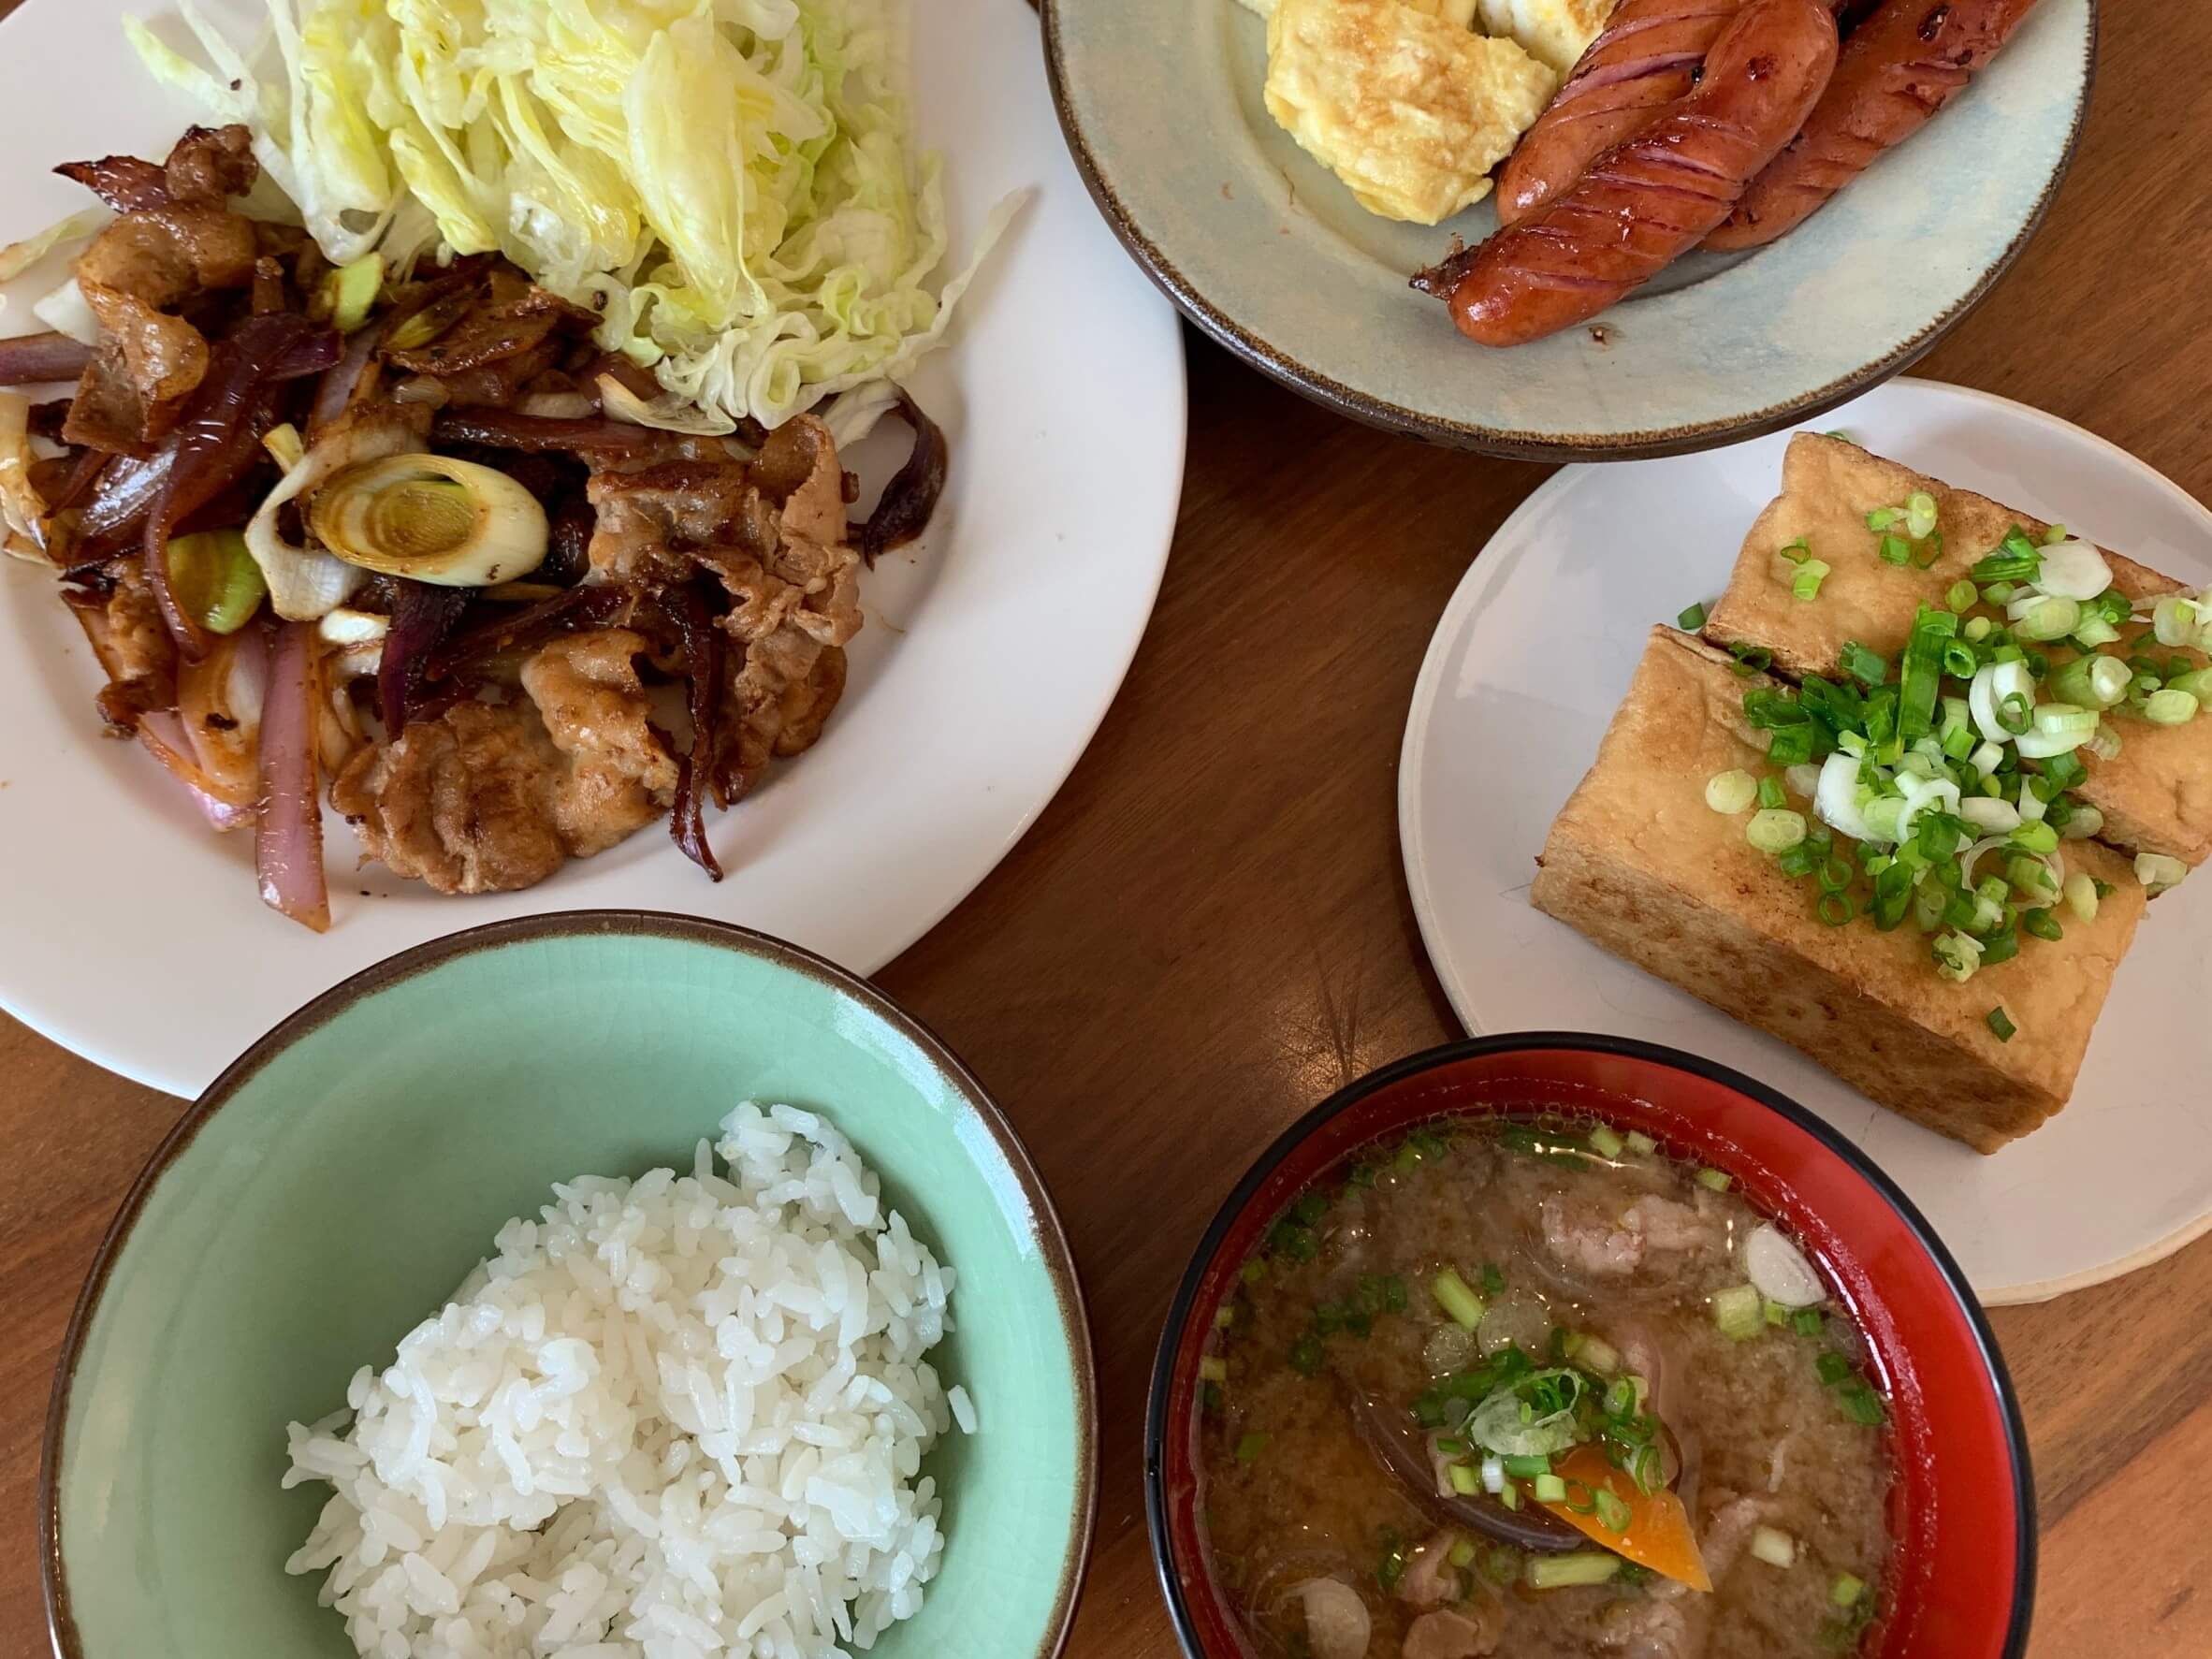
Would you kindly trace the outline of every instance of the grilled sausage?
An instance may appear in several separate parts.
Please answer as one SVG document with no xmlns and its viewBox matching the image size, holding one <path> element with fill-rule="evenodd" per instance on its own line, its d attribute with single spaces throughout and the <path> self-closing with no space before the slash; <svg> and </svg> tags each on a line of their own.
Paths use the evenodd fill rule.
<svg viewBox="0 0 2212 1659">
<path fill-rule="evenodd" d="M 1509 226 L 1575 182 L 1594 159 L 1633 136 L 1693 90 L 1713 43 L 1740 8 L 1741 0 L 1623 0 L 1606 26 L 1582 55 L 1550 104 L 1521 140 L 1500 173 L 1494 202 L 1501 223 Z"/>
<path fill-rule="evenodd" d="M 1799 135 L 1753 184 L 1726 223 L 1708 241 L 1707 246 L 1729 251 L 1764 245 L 1800 225 L 1885 151 L 1918 131 L 2000 49 L 2036 0 L 1888 0 L 1852 35 L 1842 50 L 1834 78 Z"/>
<path fill-rule="evenodd" d="M 1800 128 L 1829 80 L 1839 54 L 1835 20 L 1826 0 L 1748 0 L 1712 46 L 1698 87 L 1638 135 L 1602 155 L 1574 185 L 1520 222 L 1415 279 L 1416 287 L 1446 296 L 1460 330 L 1480 343 L 1502 347 L 1539 339 L 1596 315 L 1702 240 L 1727 217 L 1744 190 Z"/>
</svg>

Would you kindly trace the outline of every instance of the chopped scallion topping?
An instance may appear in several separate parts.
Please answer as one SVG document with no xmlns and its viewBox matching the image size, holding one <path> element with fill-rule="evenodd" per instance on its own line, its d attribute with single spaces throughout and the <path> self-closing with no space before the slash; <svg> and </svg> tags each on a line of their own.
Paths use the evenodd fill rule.
<svg viewBox="0 0 2212 1659">
<path fill-rule="evenodd" d="M 1706 1166 L 1696 1171 L 1695 1177 L 1697 1184 L 1718 1193 L 1727 1192 L 1732 1185 L 1732 1177 L 1726 1172 Z"/>
<path fill-rule="evenodd" d="M 1760 1525 L 1754 1529 L 1749 1548 L 1752 1555 L 1764 1563 L 1784 1569 L 1794 1566 L 1797 1554 L 1797 1545 L 1790 1535 L 1769 1526 Z"/>
<path fill-rule="evenodd" d="M 1985 1020 L 1988 1027 L 2001 1041 L 2009 1041 L 2018 1029 L 2001 1005 L 1990 1010 Z"/>
<path fill-rule="evenodd" d="M 1707 620 L 1708 611 L 1703 603 L 1691 605 L 1679 614 L 1677 620 L 1678 627 L 1684 632 L 1695 633 L 1701 629 Z"/>
<path fill-rule="evenodd" d="M 1631 1512 L 1627 1504 L 1607 1487 L 1596 1487 L 1593 1493 L 1595 1505 L 1595 1517 L 1599 1524 L 1615 1533 L 1625 1533 L 1631 1521 Z"/>
<path fill-rule="evenodd" d="M 1755 1287 L 1745 1285 L 1720 1290 L 1713 1295 L 1711 1302 L 1715 1323 L 1719 1330 L 1732 1340 L 1741 1342 L 1757 1335 L 1764 1327 L 1763 1299 Z"/>
<path fill-rule="evenodd" d="M 1201 1360 L 1199 1376 L 1205 1382 L 1217 1383 L 1226 1382 L 1228 1375 L 1226 1361 L 1217 1356 L 1209 1356 Z"/>
<path fill-rule="evenodd" d="M 1739 769 L 1730 769 L 1714 775 L 1708 782 L 1705 798 L 1709 808 L 1717 812 L 1732 816 L 1750 808 L 1758 797 L 1760 786 L 1749 772 Z"/>
<path fill-rule="evenodd" d="M 1542 1590 L 1605 1583 L 1614 1578 L 1623 1565 L 1622 1558 L 1609 1552 L 1592 1550 L 1558 1555 L 1530 1556 L 1525 1570 L 1525 1580 L 1532 1589 Z"/>
<path fill-rule="evenodd" d="M 1272 1436 L 1264 1433 L 1247 1432 L 1239 1438 L 1234 1454 L 1238 1463 L 1247 1465 L 1257 1461 L 1271 1441 Z"/>
<path fill-rule="evenodd" d="M 1486 1309 L 1485 1304 L 1455 1270 L 1447 1268 L 1435 1275 L 1431 1286 L 1433 1296 L 1444 1312 L 1465 1332 L 1472 1333 L 1480 1322 Z"/>
<path fill-rule="evenodd" d="M 1831 1589 L 1831 1603 L 1838 1608 L 1849 1608 L 1855 1604 L 1865 1593 L 1867 1586 L 1862 1579 L 1847 1572 L 1838 1575 Z"/>
<path fill-rule="evenodd" d="M 1767 808 L 1754 813 L 1746 827 L 1746 838 L 1754 849 L 1769 854 L 1783 853 L 1802 844 L 1808 834 L 1807 821 L 1801 813 L 1783 808 Z"/>
<path fill-rule="evenodd" d="M 1808 560 L 1800 567 L 1793 579 L 1792 589 L 1795 598 L 1801 602 L 1809 603 L 1817 599 L 1822 584 L 1830 573 L 1830 567 L 1824 561 L 1817 560 Z"/>
<path fill-rule="evenodd" d="M 1780 557 L 1792 563 L 1801 565 L 1808 561 L 1811 552 L 1808 541 L 1804 536 L 1800 536 L 1777 550 Z"/>
<path fill-rule="evenodd" d="M 1589 1137 L 1590 1145 L 1600 1157 L 1609 1159 L 1618 1157 L 1623 1150 L 1625 1143 L 1621 1136 L 1608 1127 L 1601 1124 L 1592 1130 Z"/>
<path fill-rule="evenodd" d="M 1847 641 L 1841 648 L 1841 662 L 1844 672 L 1870 688 L 1878 688 L 1884 685 L 1888 677 L 1888 662 L 1882 655 L 1855 641 Z"/>
</svg>

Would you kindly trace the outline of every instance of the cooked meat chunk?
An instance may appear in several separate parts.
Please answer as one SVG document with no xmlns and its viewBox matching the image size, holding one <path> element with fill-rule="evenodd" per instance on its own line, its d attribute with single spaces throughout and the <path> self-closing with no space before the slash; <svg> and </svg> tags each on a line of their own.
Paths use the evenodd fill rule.
<svg viewBox="0 0 2212 1659">
<path fill-rule="evenodd" d="M 102 398 L 96 407 L 104 413 L 128 410 L 129 437 L 136 443 L 159 439 L 173 426 L 184 400 L 205 376 L 211 357 L 206 341 L 190 323 L 161 312 L 135 297 L 95 284 L 84 288 L 86 301 L 102 327 L 101 338 L 80 388 L 97 385 Z M 74 418 L 65 425 L 65 435 L 79 443 L 87 440 L 72 436 L 72 427 L 80 430 L 85 422 Z"/>
<path fill-rule="evenodd" d="M 251 223 L 215 205 L 178 204 L 125 214 L 101 232 L 77 262 L 77 282 L 103 331 L 63 430 L 65 442 L 139 454 L 171 429 L 184 401 L 208 370 L 207 342 L 191 324 L 165 311 L 205 290 L 240 287 L 253 280 L 257 250 Z"/>
<path fill-rule="evenodd" d="M 1447 1529 L 1429 1537 L 1399 1581 L 1395 1593 L 1399 1600 L 1422 1608 L 1433 1608 L 1457 1597 L 1460 1587 L 1456 1571 L 1449 1563 L 1450 1550 L 1459 1540 L 1459 1533 Z"/>
<path fill-rule="evenodd" d="M 246 194 L 258 177 L 258 165 L 252 153 L 250 130 L 242 124 L 212 129 L 196 125 L 186 129 L 163 166 L 129 155 L 111 155 L 98 160 L 64 164 L 53 170 L 86 186 L 120 213 L 143 212 L 178 204 L 221 205 L 226 197 Z"/>
<path fill-rule="evenodd" d="M 666 460 L 634 471 L 599 471 L 590 479 L 587 494 L 598 516 L 588 551 L 593 579 L 601 581 L 677 580 L 689 574 L 691 551 L 717 548 L 735 535 L 754 545 L 774 533 L 745 467 L 728 460 Z"/>
<path fill-rule="evenodd" d="M 253 155 L 251 131 L 241 124 L 214 128 L 196 125 L 188 128 L 167 156 L 164 170 L 168 195 L 176 201 L 218 204 L 228 196 L 242 196 L 251 190 L 258 176 L 258 164 Z"/>
<path fill-rule="evenodd" d="M 598 517 L 589 548 L 593 581 L 682 581 L 696 568 L 711 572 L 731 600 L 720 624 L 742 650 L 724 693 L 720 758 L 713 771 L 717 796 L 725 802 L 747 792 L 775 757 L 796 755 L 815 742 L 844 691 L 847 668 L 843 648 L 860 629 L 858 553 L 848 544 L 844 478 L 829 431 L 810 416 L 799 416 L 769 435 L 751 464 L 698 459 L 663 461 L 635 471 L 597 471 L 588 489 Z"/>
<path fill-rule="evenodd" d="M 490 269 L 480 287 L 460 297 L 463 302 L 456 309 L 448 299 L 440 315 L 450 310 L 453 318 L 424 344 L 385 349 L 384 356 L 394 366 L 413 372 L 451 377 L 539 350 L 558 327 L 573 334 L 588 333 L 599 321 L 595 314 L 531 284 L 518 271 L 503 266 Z M 548 365 L 542 361 L 532 373 Z"/>
<path fill-rule="evenodd" d="M 182 204 L 122 216 L 101 231 L 79 258 L 75 273 L 89 300 L 95 286 L 126 294 L 156 309 L 174 305 L 203 290 L 242 287 L 251 281 L 258 250 L 251 222 L 222 208 L 204 204 Z"/>
<path fill-rule="evenodd" d="M 1596 1278 L 1623 1278 L 1638 1273 L 1649 1254 L 1675 1258 L 1705 1248 L 1719 1248 L 1724 1242 L 1713 1224 L 1698 1211 L 1666 1199 L 1647 1195 L 1637 1200 L 1615 1218 L 1556 1197 L 1546 1201 L 1541 1211 L 1546 1245 L 1562 1266 Z"/>
<path fill-rule="evenodd" d="M 127 737 L 135 732 L 140 714 L 177 706 L 177 657 L 155 598 L 142 573 L 140 560 L 136 555 L 115 560 L 108 567 L 113 585 L 104 597 L 96 593 L 64 590 L 109 681 L 96 701 L 110 735 Z"/>
<path fill-rule="evenodd" d="M 549 875 L 570 857 L 588 857 L 613 845 L 666 810 L 675 784 L 676 764 L 648 724 L 649 709 L 632 658 L 646 647 L 641 636 L 623 630 L 601 630 L 571 636 L 538 652 L 521 669 L 529 699 L 497 706 L 469 700 L 357 754 L 332 788 L 332 805 L 355 822 L 369 856 L 443 893 L 469 894 L 526 888 Z"/>
<path fill-rule="evenodd" d="M 1462 1611 L 1441 1609 L 1423 1614 L 1409 1626 L 1401 1645 L 1401 1659 L 1481 1659 L 1494 1652 L 1499 1638 L 1498 1621 L 1479 1622 Z"/>
<path fill-rule="evenodd" d="M 554 745 L 568 759 L 567 775 L 558 783 L 553 803 L 562 839 L 575 856 L 587 856 L 613 845 L 665 809 L 677 783 L 677 764 L 654 731 L 633 659 L 648 648 L 643 637 L 627 630 L 603 629 L 575 634 L 549 644 L 529 660 L 521 670 L 521 683 L 537 706 Z"/>
<path fill-rule="evenodd" d="M 552 874 L 569 856 L 552 822 L 546 796 L 560 760 L 533 708 L 464 701 L 435 720 L 415 722 L 399 739 L 362 749 L 332 786 L 332 804 L 354 822 L 369 857 L 382 861 L 400 876 L 421 880 L 441 894 L 469 894 L 526 888 Z"/>
</svg>

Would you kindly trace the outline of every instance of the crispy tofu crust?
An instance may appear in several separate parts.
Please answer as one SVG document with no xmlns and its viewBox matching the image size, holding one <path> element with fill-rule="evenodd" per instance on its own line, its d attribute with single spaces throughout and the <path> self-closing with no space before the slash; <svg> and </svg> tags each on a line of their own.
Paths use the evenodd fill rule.
<svg viewBox="0 0 2212 1659">
<path fill-rule="evenodd" d="M 1790 678 L 1837 675 L 1843 644 L 1854 640 L 1896 661 L 1921 604 L 1942 604 L 1946 593 L 2016 525 L 2039 539 L 2049 527 L 2041 520 L 1970 491 L 1959 490 L 1841 439 L 1799 432 L 1786 451 L 1783 489 L 1748 533 L 1727 589 L 1710 614 L 1703 634 L 1714 644 L 1753 643 L 1771 650 L 1775 670 Z M 2082 752 L 2089 776 L 2076 793 L 2105 814 L 2103 838 L 2119 847 L 2165 853 L 2194 866 L 2212 857 L 2212 719 L 2167 728 L 2124 715 L 2112 720 L 2123 749 L 2109 763 Z M 1926 572 L 1882 562 L 1865 516 L 1878 507 L 1900 505 L 1916 490 L 1936 499 L 1943 551 Z M 2139 601 L 2188 590 L 2182 584 L 2105 549 L 2118 589 Z M 1800 538 L 1831 568 L 1815 602 L 1799 602 L 1790 590 L 1795 568 L 1778 550 Z"/>
<path fill-rule="evenodd" d="M 2145 910 L 2145 892 L 2123 857 L 2096 842 L 2067 842 L 2066 863 L 2112 885 L 2091 924 L 2067 919 L 2062 941 L 2027 940 L 2020 954 L 1957 985 L 1938 977 L 1924 936 L 1910 923 L 1887 934 L 1862 921 L 1831 929 L 1814 917 L 1811 885 L 1789 879 L 1744 839 L 1748 814 L 1722 816 L 1704 802 L 1708 779 L 1728 768 L 1765 771 L 1765 742 L 1742 720 L 1743 691 L 1772 680 L 1738 676 L 1728 656 L 1682 633 L 1658 627 L 1592 769 L 1551 826 L 1531 902 L 1610 950 L 1729 1014 L 1791 1043 L 1880 1103 L 1986 1154 L 2037 1127 L 2066 1103 L 2116 969 Z M 1986 1017 L 2001 1005 L 2018 1028 L 2009 1042 L 1997 1040 Z"/>
</svg>

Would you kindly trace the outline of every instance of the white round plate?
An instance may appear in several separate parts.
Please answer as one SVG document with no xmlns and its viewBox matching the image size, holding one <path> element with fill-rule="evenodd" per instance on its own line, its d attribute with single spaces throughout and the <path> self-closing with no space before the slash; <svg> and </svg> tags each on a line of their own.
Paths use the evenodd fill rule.
<svg viewBox="0 0 2212 1659">
<path fill-rule="evenodd" d="M 1073 765 L 1112 701 L 1146 623 L 1163 568 L 1179 497 L 1186 406 L 1175 313 L 1126 262 L 1094 211 L 1059 139 L 1041 66 L 1037 18 L 1020 0 L 909 0 L 915 12 L 913 79 L 922 139 L 944 153 L 956 259 L 994 203 L 1011 190 L 1033 193 L 914 386 L 952 441 L 951 486 L 928 535 L 867 576 L 848 693 L 814 750 L 775 767 L 757 793 L 709 826 L 727 880 L 715 886 L 654 827 L 518 895 L 451 899 L 355 863 L 356 838 L 334 814 L 326 821 L 335 925 L 317 938 L 261 906 L 248 836 L 210 834 L 183 794 L 136 746 L 103 741 L 92 702 L 101 677 L 47 573 L 11 560 L 0 572 L 0 863 L 10 874 L 0 919 L 0 1007 L 96 1062 L 173 1093 L 194 1094 L 265 1029 L 314 995 L 394 953 L 463 927 L 550 910 L 635 907 L 730 921 L 791 939 L 863 973 L 874 971 L 946 914 L 1020 838 Z M 119 0 L 34 0 L 0 26 L 0 100 L 13 141 L 0 182 L 0 245 L 91 200 L 47 167 L 120 151 L 160 157 L 196 112 L 144 74 L 122 36 Z M 66 272 L 51 260 L 13 285 L 0 331 L 31 330 L 28 304 Z M 252 39 L 263 8 L 253 0 L 223 0 L 205 8 Z M 884 433 L 858 453 L 864 478 L 895 468 L 898 435 Z"/>
<path fill-rule="evenodd" d="M 2159 900 L 2118 973 L 2069 1106 L 2035 1133 L 1986 1157 L 1876 1106 L 1799 1053 L 1623 963 L 1528 904 L 1527 894 L 1550 823 L 1581 778 L 1629 684 L 1651 626 L 1720 593 L 1752 519 L 1778 490 L 1786 434 L 1691 458 L 1564 470 L 1539 488 L 1488 544 L 1445 610 L 1414 692 L 1400 769 L 1400 837 L 1411 896 L 1433 967 L 1461 1018 L 1472 1031 L 1581 1027 L 1688 1049 L 1761 1079 L 1818 1113 L 1877 1159 L 1929 1217 L 1986 1303 L 2040 1301 L 2148 1264 L 2212 1227 L 2212 1138 L 2194 1081 L 2212 1075 L 2212 1023 L 2205 1020 L 2205 986 L 2212 982 L 2212 879 L 2201 878 Z M 1908 378 L 1881 388 L 1820 422 L 1928 473 L 2081 531 L 2190 585 L 2212 582 L 2212 514 L 2141 462 L 2081 429 L 1999 398 Z"/>
</svg>

